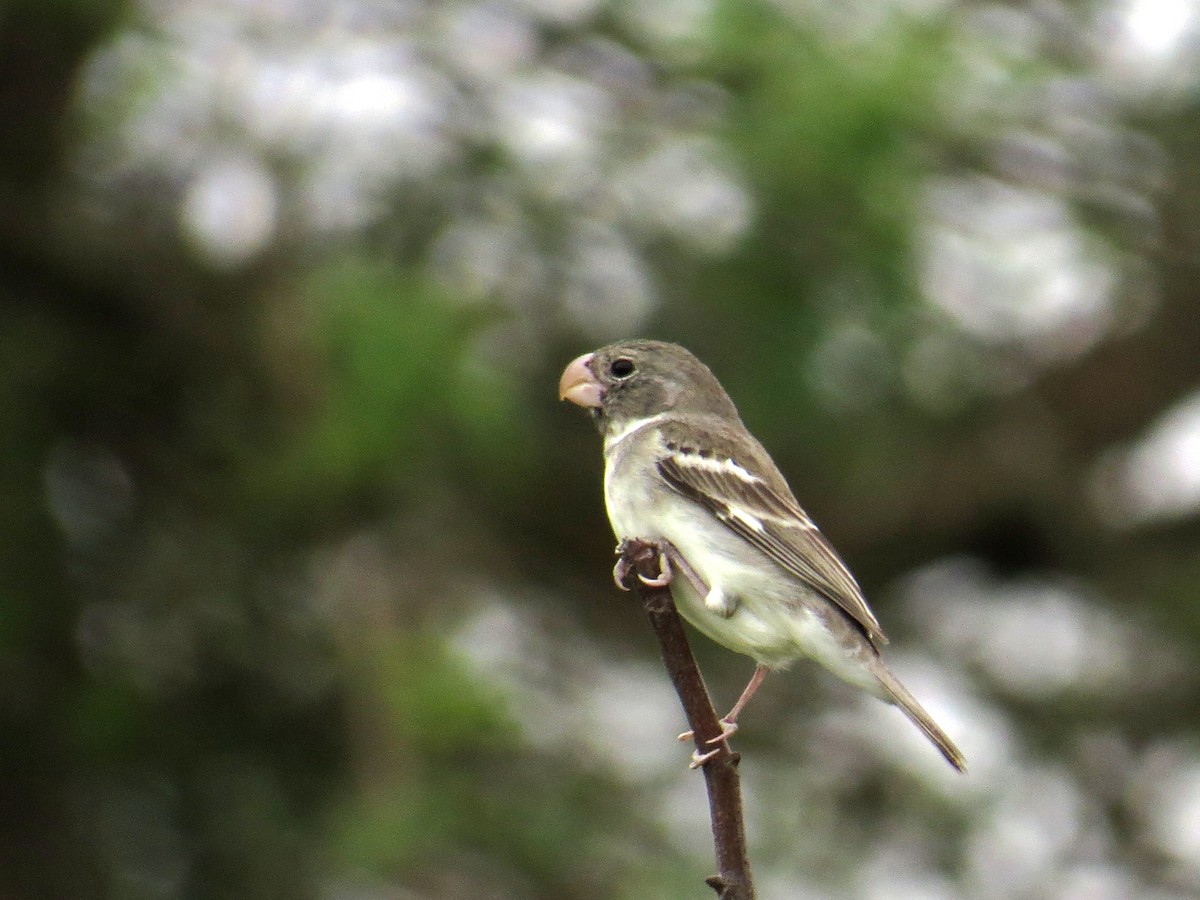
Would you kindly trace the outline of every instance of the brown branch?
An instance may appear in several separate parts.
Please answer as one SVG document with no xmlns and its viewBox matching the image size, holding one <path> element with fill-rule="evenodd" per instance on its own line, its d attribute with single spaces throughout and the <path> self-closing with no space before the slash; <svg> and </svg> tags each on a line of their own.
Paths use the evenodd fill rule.
<svg viewBox="0 0 1200 900">
<path fill-rule="evenodd" d="M 668 588 L 648 586 L 638 578 L 638 574 L 654 580 L 660 575 L 659 548 L 648 541 L 628 540 L 618 548 L 622 560 L 625 586 L 638 592 L 660 645 L 663 661 L 683 707 L 698 753 L 706 753 L 716 747 L 719 751 L 702 765 L 708 796 L 718 874 L 705 880 L 722 900 L 755 900 L 747 851 L 738 770 L 739 754 L 730 750 L 726 742 L 711 745 L 707 742 L 721 735 L 722 729 L 693 656 L 679 616 Z"/>
</svg>

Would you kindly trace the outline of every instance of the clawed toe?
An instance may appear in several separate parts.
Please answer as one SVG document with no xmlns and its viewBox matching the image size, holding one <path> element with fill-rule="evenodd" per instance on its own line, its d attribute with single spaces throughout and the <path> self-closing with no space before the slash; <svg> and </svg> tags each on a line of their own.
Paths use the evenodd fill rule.
<svg viewBox="0 0 1200 900">
<path fill-rule="evenodd" d="M 689 766 L 690 770 L 701 767 L 708 761 L 720 753 L 722 743 L 728 748 L 728 739 L 737 732 L 738 726 L 736 722 L 725 719 L 720 719 L 719 723 L 721 727 L 721 735 L 705 741 L 706 745 L 715 746 L 712 750 L 702 753 L 698 750 L 693 752 Z M 689 730 L 679 734 L 676 738 L 683 743 L 694 739 L 695 735 L 694 731 Z"/>
<path fill-rule="evenodd" d="M 705 764 L 711 759 L 721 753 L 719 748 L 702 754 L 698 751 L 693 751 L 689 765 L 689 769 L 695 770 Z"/>
<path fill-rule="evenodd" d="M 617 561 L 614 566 L 612 573 L 614 582 L 619 589 L 623 591 L 628 591 L 631 589 L 626 585 L 626 580 L 631 567 L 625 557 L 621 556 Z"/>
<path fill-rule="evenodd" d="M 706 743 L 711 745 L 724 743 L 739 730 L 739 726 L 736 721 L 731 721 L 727 719 L 720 719 L 721 733 L 719 736 L 707 740 Z M 681 742 L 685 742 L 693 740 L 695 736 L 694 731 L 688 730 L 677 735 L 677 740 Z"/>
<path fill-rule="evenodd" d="M 636 570 L 636 565 L 631 562 L 626 552 L 630 542 L 622 541 L 615 550 L 619 557 L 613 568 L 613 579 L 619 589 L 626 591 L 630 590 L 628 579 L 630 572 Z M 668 586 L 673 581 L 673 572 L 669 557 L 666 552 L 660 550 L 658 554 L 659 576 L 649 578 L 637 572 L 637 577 L 644 585 L 654 588 L 660 588 Z"/>
<path fill-rule="evenodd" d="M 727 719 L 720 719 L 719 723 L 723 732 L 717 737 L 708 740 L 706 743 L 712 745 L 726 743 L 730 737 L 738 731 L 739 727 L 736 721 L 731 721 Z"/>
<path fill-rule="evenodd" d="M 671 582 L 673 578 L 673 573 L 670 561 L 666 553 L 660 551 L 659 556 L 659 560 L 660 574 L 654 578 L 648 578 L 640 573 L 638 575 L 639 580 L 647 586 L 659 588 L 668 586 Z"/>
</svg>

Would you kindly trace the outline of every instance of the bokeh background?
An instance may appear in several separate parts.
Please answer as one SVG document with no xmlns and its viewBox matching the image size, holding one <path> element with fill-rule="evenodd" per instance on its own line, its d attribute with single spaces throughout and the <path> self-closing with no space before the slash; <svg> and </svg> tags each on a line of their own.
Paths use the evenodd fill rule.
<svg viewBox="0 0 1200 900">
<path fill-rule="evenodd" d="M 584 416 L 554 399 L 565 361 L 619 336 L 682 341 L 715 369 L 810 511 L 852 565 L 890 634 L 895 667 L 965 749 L 971 774 L 957 778 L 897 713 L 803 666 L 766 683 L 738 734 L 760 898 L 1169 900 L 1200 896 L 1200 27 L 1197 0 L 777 0 L 8 0 L 0 9 L 0 890 L 5 900 L 220 898 L 704 898 L 713 866 L 702 783 L 673 735 L 684 725 L 636 602 L 612 588 L 598 438 Z M 695 647 L 720 707 L 736 697 L 752 664 L 698 639 Z"/>
</svg>

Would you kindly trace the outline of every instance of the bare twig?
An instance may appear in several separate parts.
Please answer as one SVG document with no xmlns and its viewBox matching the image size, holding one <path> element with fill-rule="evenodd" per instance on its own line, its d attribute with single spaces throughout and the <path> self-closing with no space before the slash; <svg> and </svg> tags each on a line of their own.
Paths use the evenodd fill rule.
<svg viewBox="0 0 1200 900">
<path fill-rule="evenodd" d="M 730 750 L 726 741 L 708 743 L 720 737 L 722 729 L 695 661 L 668 587 L 646 585 L 637 575 L 653 580 L 660 575 L 660 550 L 655 544 L 631 539 L 619 547 L 624 586 L 637 590 L 660 644 L 663 661 L 681 702 L 699 755 L 718 749 L 702 766 L 708 795 L 718 874 L 705 880 L 722 900 L 755 900 L 747 851 L 738 770 L 739 754 Z"/>
</svg>

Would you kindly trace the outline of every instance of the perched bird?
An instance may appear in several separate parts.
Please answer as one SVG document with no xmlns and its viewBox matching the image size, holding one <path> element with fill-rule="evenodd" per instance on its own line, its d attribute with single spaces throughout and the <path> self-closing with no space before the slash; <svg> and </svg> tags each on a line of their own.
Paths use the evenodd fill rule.
<svg viewBox="0 0 1200 900">
<path fill-rule="evenodd" d="M 749 684 L 722 724 L 724 741 L 736 730 L 738 716 L 769 670 L 782 669 L 801 657 L 811 658 L 844 680 L 898 706 L 957 770 L 965 771 L 964 759 L 957 747 L 885 665 L 879 649 L 888 641 L 851 573 L 802 508 L 766 451 L 744 426 L 731 399 L 708 368 L 683 347 L 659 341 L 629 340 L 609 345 L 571 361 L 560 378 L 559 396 L 591 411 L 604 439 L 604 493 L 608 515 L 617 539 L 638 538 L 664 548 L 664 573 L 679 611 L 696 629 L 720 644 L 753 658 L 758 664 Z"/>
</svg>

